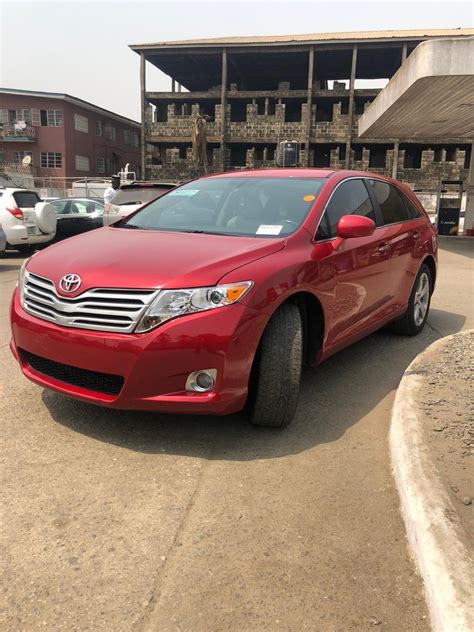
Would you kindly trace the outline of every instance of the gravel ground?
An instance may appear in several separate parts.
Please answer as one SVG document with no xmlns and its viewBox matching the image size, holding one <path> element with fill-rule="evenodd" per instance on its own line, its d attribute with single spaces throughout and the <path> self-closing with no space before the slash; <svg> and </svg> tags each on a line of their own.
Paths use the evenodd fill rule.
<svg viewBox="0 0 474 632">
<path fill-rule="evenodd" d="M 457 335 L 448 340 L 445 345 L 437 348 L 418 369 L 428 377 L 424 391 L 420 399 L 428 446 L 443 482 L 450 495 L 457 514 L 448 517 L 460 523 L 464 537 L 470 541 L 474 535 L 474 518 L 473 514 L 474 494 L 474 471 L 472 459 L 474 452 L 474 410 L 473 387 L 474 367 L 473 363 L 474 341 L 474 329 Z"/>
</svg>

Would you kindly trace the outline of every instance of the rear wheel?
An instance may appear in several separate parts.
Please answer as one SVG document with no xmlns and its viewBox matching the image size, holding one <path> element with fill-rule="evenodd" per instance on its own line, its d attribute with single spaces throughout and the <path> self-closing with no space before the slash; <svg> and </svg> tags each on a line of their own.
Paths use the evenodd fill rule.
<svg viewBox="0 0 474 632">
<path fill-rule="evenodd" d="M 248 406 L 251 423 L 255 425 L 281 428 L 290 424 L 294 416 L 298 401 L 303 355 L 303 330 L 301 314 L 297 306 L 290 304 L 283 304 L 272 317 L 263 335 L 255 361 L 251 376 L 250 392 Z"/>
<path fill-rule="evenodd" d="M 432 289 L 432 278 L 430 269 L 426 264 L 422 264 L 419 271 L 411 293 L 407 309 L 403 317 L 391 324 L 391 330 L 402 335 L 413 336 L 419 334 L 422 330 L 425 324 L 429 312 Z"/>
</svg>

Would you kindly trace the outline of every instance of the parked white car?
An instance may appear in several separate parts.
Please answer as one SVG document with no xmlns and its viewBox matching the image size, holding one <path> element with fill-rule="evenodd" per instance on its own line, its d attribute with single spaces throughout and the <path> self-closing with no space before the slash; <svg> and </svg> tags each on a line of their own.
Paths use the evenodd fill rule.
<svg viewBox="0 0 474 632">
<path fill-rule="evenodd" d="M 5 252 L 6 246 L 6 235 L 0 222 L 0 256 Z"/>
<path fill-rule="evenodd" d="M 49 203 L 43 202 L 35 191 L 17 188 L 0 187 L 0 222 L 6 234 L 7 245 L 21 251 L 25 251 L 36 245 L 48 243 L 55 238 L 57 220 L 55 211 Z"/>
<path fill-rule="evenodd" d="M 122 184 L 112 202 L 105 205 L 103 217 L 103 221 L 104 225 L 108 225 L 128 215 L 138 209 L 144 204 L 157 198 L 176 186 L 175 184 L 162 182 L 135 182 L 127 184 Z"/>
</svg>

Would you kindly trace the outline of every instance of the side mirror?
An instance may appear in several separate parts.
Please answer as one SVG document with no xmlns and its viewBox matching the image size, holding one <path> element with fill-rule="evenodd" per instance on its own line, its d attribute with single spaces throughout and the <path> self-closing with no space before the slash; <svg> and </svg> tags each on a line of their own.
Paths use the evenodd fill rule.
<svg viewBox="0 0 474 632">
<path fill-rule="evenodd" d="M 376 226 L 375 222 L 371 219 L 367 217 L 358 215 L 344 215 L 339 220 L 337 224 L 337 235 L 342 238 L 345 239 L 361 237 L 368 237 L 374 233 Z"/>
</svg>

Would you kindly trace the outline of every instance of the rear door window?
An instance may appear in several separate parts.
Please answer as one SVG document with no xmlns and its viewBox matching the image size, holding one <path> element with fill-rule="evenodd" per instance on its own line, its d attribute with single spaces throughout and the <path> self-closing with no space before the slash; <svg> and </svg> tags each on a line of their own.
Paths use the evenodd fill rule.
<svg viewBox="0 0 474 632">
<path fill-rule="evenodd" d="M 353 179 L 343 182 L 336 188 L 326 207 L 325 211 L 317 232 L 316 239 L 321 240 L 334 238 L 337 234 L 337 223 L 342 216 L 351 214 L 364 216 L 376 221 L 375 214 L 368 192 L 362 180 L 358 179 Z"/>
<path fill-rule="evenodd" d="M 37 203 L 42 201 L 36 192 L 24 191 L 19 191 L 14 193 L 13 192 L 13 197 L 16 203 L 18 208 L 34 208 Z"/>
<path fill-rule="evenodd" d="M 407 208 L 401 195 L 395 187 L 383 181 L 368 178 L 367 183 L 379 205 L 383 220 L 384 225 L 407 221 L 409 218 Z"/>
</svg>

